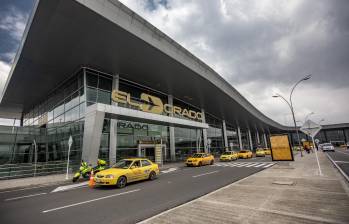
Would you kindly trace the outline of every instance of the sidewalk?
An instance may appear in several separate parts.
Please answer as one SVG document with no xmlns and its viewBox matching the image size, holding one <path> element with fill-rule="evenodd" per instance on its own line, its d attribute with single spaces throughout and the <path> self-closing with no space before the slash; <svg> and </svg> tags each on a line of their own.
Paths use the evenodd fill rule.
<svg viewBox="0 0 349 224">
<path fill-rule="evenodd" d="M 66 174 L 55 174 L 57 175 L 52 175 L 33 177 L 22 178 L 5 180 L 0 180 L 0 191 L 2 191 L 8 189 L 19 188 L 23 188 L 37 186 L 47 186 L 57 184 L 72 183 L 71 180 L 74 174 L 70 174 L 68 180 L 65 180 L 65 178 Z M 162 166 L 160 166 L 160 170 L 166 170 L 172 168 L 177 168 L 183 166 L 184 162 L 177 162 L 175 163 L 169 163 L 165 164 Z"/>
<path fill-rule="evenodd" d="M 289 167 L 283 163 L 279 164 L 234 183 L 202 197 L 153 217 L 140 223 L 164 224 L 162 223 L 273 223 L 277 224 L 286 223 L 349 223 L 349 201 L 348 184 L 334 167 L 323 153 L 319 152 L 319 158 L 323 176 L 318 176 L 318 171 L 315 154 L 307 154 L 302 158 L 297 154 L 295 162 L 291 162 Z"/>
</svg>

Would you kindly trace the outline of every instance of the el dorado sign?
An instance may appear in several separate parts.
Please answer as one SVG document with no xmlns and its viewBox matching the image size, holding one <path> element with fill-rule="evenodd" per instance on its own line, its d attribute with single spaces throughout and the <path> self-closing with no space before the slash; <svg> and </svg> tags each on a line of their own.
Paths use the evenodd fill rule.
<svg viewBox="0 0 349 224">
<path fill-rule="evenodd" d="M 145 102 L 146 103 L 133 102 L 131 101 L 131 97 L 130 93 L 128 93 L 118 90 L 113 90 L 112 93 L 112 100 L 116 102 L 130 105 L 136 107 L 140 110 L 146 112 L 161 114 L 164 112 L 168 114 L 177 115 L 178 115 L 192 119 L 202 121 L 202 113 L 187 109 L 181 109 L 183 108 L 177 106 L 173 106 L 169 104 L 163 104 L 162 100 L 158 97 L 143 93 L 140 96 L 141 100 Z"/>
</svg>

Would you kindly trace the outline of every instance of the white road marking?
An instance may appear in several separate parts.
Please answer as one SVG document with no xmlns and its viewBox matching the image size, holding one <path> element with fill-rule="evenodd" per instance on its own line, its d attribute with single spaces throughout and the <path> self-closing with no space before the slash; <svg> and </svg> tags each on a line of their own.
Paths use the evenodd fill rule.
<svg viewBox="0 0 349 224">
<path fill-rule="evenodd" d="M 123 195 L 139 191 L 142 189 L 136 189 L 134 190 L 128 191 L 120 193 L 107 196 L 94 199 L 81 202 L 68 205 L 60 207 L 47 210 L 42 211 L 42 213 L 46 213 L 67 208 L 84 204 L 89 203 L 96 201 L 97 201 L 109 198 Z"/>
<path fill-rule="evenodd" d="M 32 197 L 46 194 L 48 193 L 37 193 L 39 194 L 34 194 L 23 196 L 17 197 L 6 199 L 4 200 L 7 201 L 18 200 L 19 199 Z"/>
<path fill-rule="evenodd" d="M 252 167 L 261 168 L 267 168 L 275 164 L 275 162 L 229 162 L 225 163 L 217 163 L 213 166 L 225 167 L 229 167 L 246 168 L 254 168 Z"/>
<path fill-rule="evenodd" d="M 88 182 L 82 182 L 84 183 L 75 184 L 67 185 L 58 187 L 52 191 L 50 192 L 53 193 L 61 191 L 64 191 L 76 188 L 79 188 L 83 186 L 87 186 L 88 184 Z"/>
<path fill-rule="evenodd" d="M 349 155 L 349 153 L 344 152 L 337 150 L 334 152 L 338 152 L 344 154 Z"/>
<path fill-rule="evenodd" d="M 1 191 L 0 194 L 4 193 L 8 193 L 12 192 L 21 191 L 32 189 L 47 187 L 51 186 L 49 185 L 42 185 L 40 186 L 30 187 L 18 189 L 11 190 L 5 191 Z"/>
<path fill-rule="evenodd" d="M 349 161 L 335 161 L 333 162 L 340 163 L 349 163 Z"/>
<path fill-rule="evenodd" d="M 211 174 L 219 172 L 217 169 L 216 171 L 214 171 L 210 172 L 197 175 L 191 177 L 193 177 L 194 178 L 202 176 Z"/>
<path fill-rule="evenodd" d="M 175 168 L 170 168 L 166 170 L 161 171 L 161 173 L 168 173 L 176 171 L 178 168 L 174 167 Z"/>
<path fill-rule="evenodd" d="M 271 163 L 266 165 L 262 168 L 267 168 L 274 165 L 274 163 Z"/>
</svg>

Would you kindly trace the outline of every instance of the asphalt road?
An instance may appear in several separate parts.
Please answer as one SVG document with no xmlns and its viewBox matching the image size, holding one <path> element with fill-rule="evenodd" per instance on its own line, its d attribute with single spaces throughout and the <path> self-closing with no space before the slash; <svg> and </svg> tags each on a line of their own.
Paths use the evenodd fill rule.
<svg viewBox="0 0 349 224">
<path fill-rule="evenodd" d="M 161 173 L 157 179 L 153 181 L 143 181 L 128 185 L 123 189 L 118 189 L 114 187 L 100 187 L 91 189 L 86 186 L 81 186 L 67 191 L 51 192 L 59 186 L 54 186 L 12 191 L 0 192 L 0 221 L 7 224 L 14 223 L 57 223 L 62 224 L 74 223 L 93 224 L 114 223 L 134 223 L 145 219 L 206 194 L 252 174 L 272 166 L 270 157 L 264 158 L 256 158 L 224 163 L 216 162 L 214 165 L 195 168 L 180 167 L 176 170 L 166 173 Z"/>
<path fill-rule="evenodd" d="M 349 150 L 341 148 L 336 148 L 335 152 L 326 152 L 331 158 L 339 167 L 348 177 L 349 175 Z"/>
</svg>

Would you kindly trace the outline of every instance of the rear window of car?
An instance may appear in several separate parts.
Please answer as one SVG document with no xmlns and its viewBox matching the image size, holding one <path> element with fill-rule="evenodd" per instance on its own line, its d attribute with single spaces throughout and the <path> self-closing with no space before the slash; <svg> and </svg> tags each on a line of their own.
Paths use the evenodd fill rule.
<svg viewBox="0 0 349 224">
<path fill-rule="evenodd" d="M 195 158 L 200 158 L 204 157 L 204 154 L 193 154 L 192 157 Z"/>
<path fill-rule="evenodd" d="M 242 150 L 241 149 L 240 153 L 246 153 L 248 151 Z"/>
<path fill-rule="evenodd" d="M 323 146 L 332 146 L 332 144 L 330 143 L 327 143 L 323 144 Z"/>
<path fill-rule="evenodd" d="M 149 166 L 152 164 L 147 160 L 141 160 L 141 161 L 143 167 L 145 166 Z"/>
</svg>

